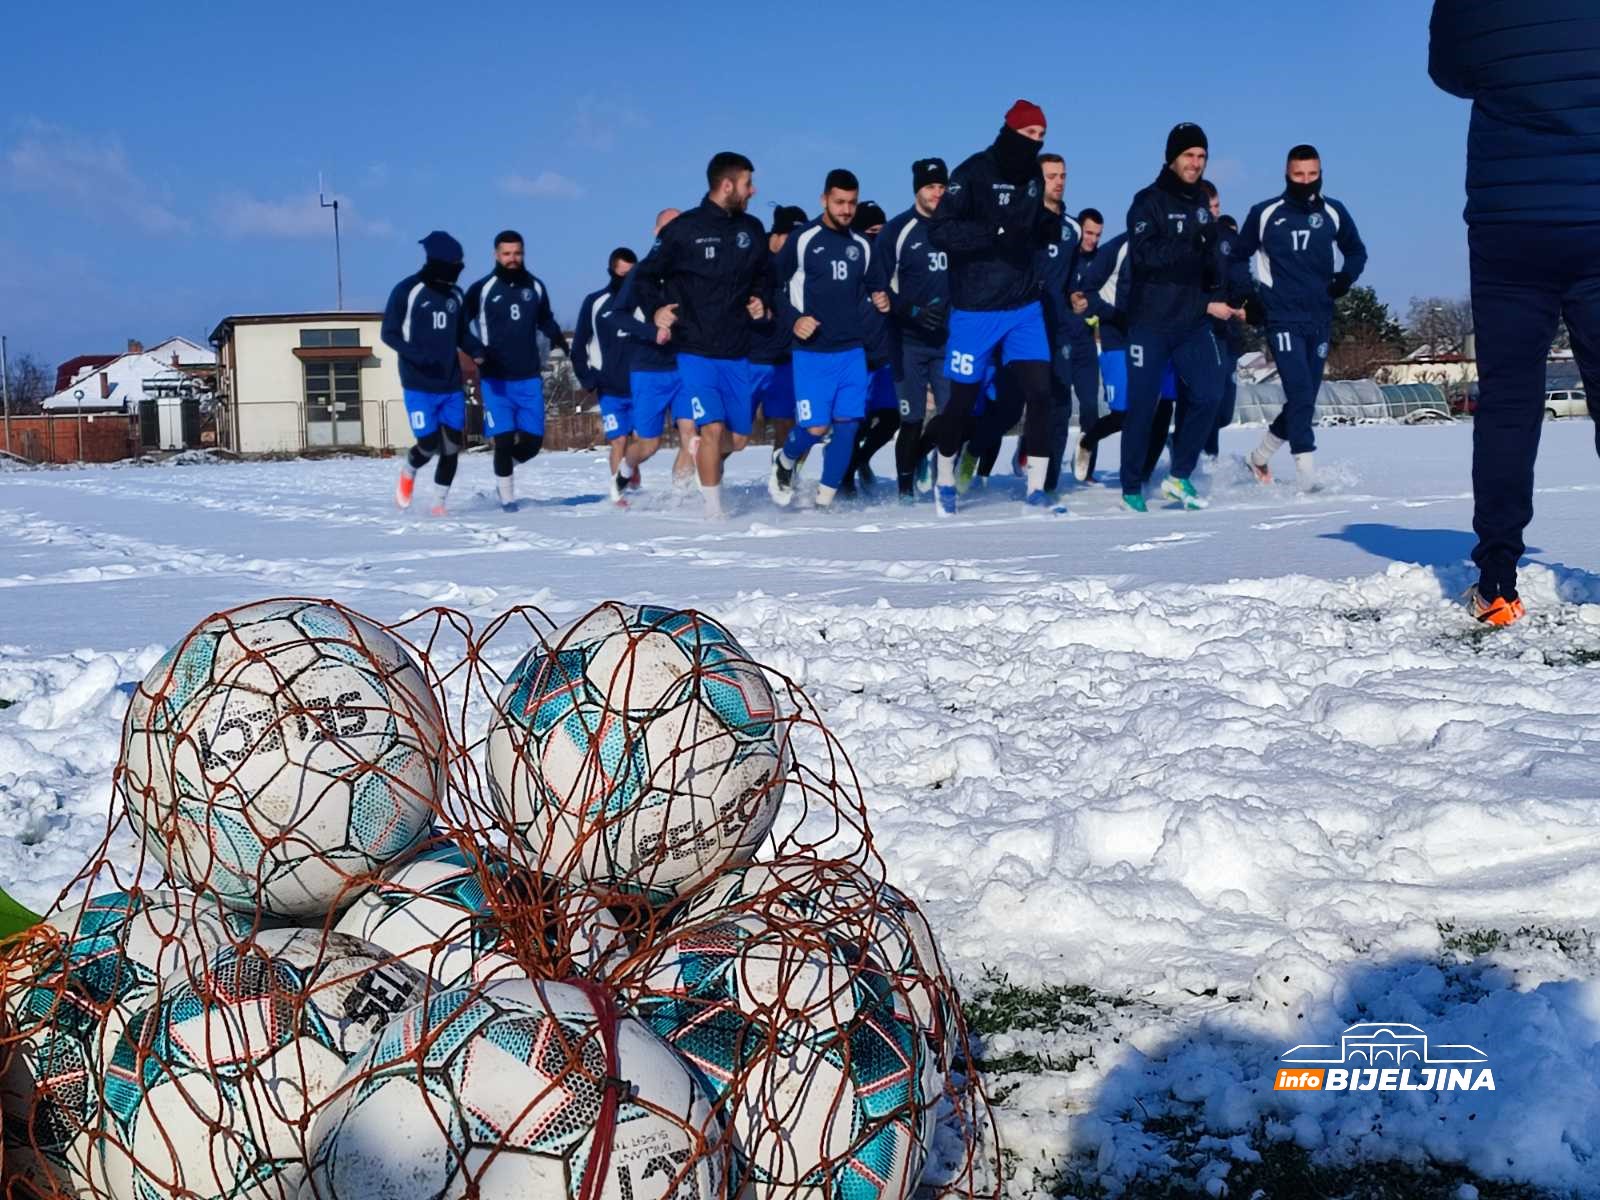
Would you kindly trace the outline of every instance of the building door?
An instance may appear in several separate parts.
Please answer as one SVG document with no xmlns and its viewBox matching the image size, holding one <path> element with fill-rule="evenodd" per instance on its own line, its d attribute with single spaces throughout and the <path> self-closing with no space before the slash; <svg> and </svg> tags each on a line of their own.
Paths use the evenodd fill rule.
<svg viewBox="0 0 1600 1200">
<path fill-rule="evenodd" d="M 310 361 L 304 364 L 307 442 L 309 447 L 355 447 L 363 444 L 359 361 Z"/>
</svg>

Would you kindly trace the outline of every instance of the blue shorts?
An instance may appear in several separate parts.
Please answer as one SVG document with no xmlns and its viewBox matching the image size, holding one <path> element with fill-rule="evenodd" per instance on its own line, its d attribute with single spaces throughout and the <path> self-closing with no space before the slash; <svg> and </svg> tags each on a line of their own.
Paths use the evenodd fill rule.
<svg viewBox="0 0 1600 1200">
<path fill-rule="evenodd" d="M 482 376 L 480 381 L 484 410 L 484 432 L 488 436 L 519 431 L 540 436 L 545 433 L 545 414 L 542 379 L 537 377 L 520 380 L 500 380 Z"/>
<path fill-rule="evenodd" d="M 1123 350 L 1101 351 L 1099 362 L 1100 372 L 1109 411 L 1126 412 L 1128 376 L 1127 352 Z"/>
<path fill-rule="evenodd" d="M 683 386 L 676 371 L 637 371 L 630 374 L 631 407 L 631 432 L 643 439 L 656 439 L 662 437 L 667 414 L 671 410 L 674 420 L 678 419 L 678 408 L 682 403 Z"/>
<path fill-rule="evenodd" d="M 844 421 L 858 421 L 865 416 L 868 386 L 865 352 L 859 348 L 833 352 L 793 351 L 792 360 L 796 401 L 795 417 L 798 424 L 807 428 L 825 426 Z"/>
<path fill-rule="evenodd" d="M 892 367 L 887 365 L 870 372 L 868 385 L 867 408 L 868 413 L 886 410 L 899 411 L 899 403 Z"/>
<path fill-rule="evenodd" d="M 599 399 L 603 436 L 607 442 L 628 436 L 634 425 L 634 411 L 632 398 L 615 396 L 602 392 Z"/>
<path fill-rule="evenodd" d="M 754 405 L 768 421 L 794 419 L 796 403 L 792 362 L 774 364 L 752 363 L 750 367 Z"/>
<path fill-rule="evenodd" d="M 993 311 L 952 310 L 949 319 L 945 367 L 945 376 L 955 382 L 976 382 L 984 362 L 999 346 L 1002 365 L 1017 361 L 1036 361 L 1048 363 L 1052 358 L 1040 304 L 1034 302 L 1017 309 Z"/>
<path fill-rule="evenodd" d="M 419 439 L 437 431 L 442 426 L 464 431 L 465 423 L 465 397 L 462 392 L 442 393 L 425 392 L 402 388 L 403 398 L 412 432 Z"/>
<path fill-rule="evenodd" d="M 681 353 L 678 357 L 679 374 L 689 402 L 689 415 L 698 427 L 713 423 L 724 423 L 734 433 L 748 435 L 752 429 L 753 413 L 750 365 L 747 359 L 721 359 Z"/>
</svg>

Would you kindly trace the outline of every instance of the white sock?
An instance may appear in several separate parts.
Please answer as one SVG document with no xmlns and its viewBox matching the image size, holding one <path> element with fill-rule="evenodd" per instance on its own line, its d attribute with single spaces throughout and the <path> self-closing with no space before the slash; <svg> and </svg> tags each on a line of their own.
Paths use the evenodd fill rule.
<svg viewBox="0 0 1600 1200">
<path fill-rule="evenodd" d="M 409 457 L 402 458 L 401 471 L 402 478 L 415 479 L 418 470 L 410 463 Z"/>
<path fill-rule="evenodd" d="M 514 476 L 508 475 L 496 478 L 497 493 L 502 503 L 510 503 L 515 499 Z"/>
<path fill-rule="evenodd" d="M 446 505 L 450 487 L 445 485 L 439 485 L 435 484 L 435 507 L 443 507 Z"/>
<path fill-rule="evenodd" d="M 796 467 L 796 462 L 790 459 L 781 448 L 778 453 L 778 461 L 783 468 L 791 471 Z"/>
<path fill-rule="evenodd" d="M 1265 466 L 1273 456 L 1285 443 L 1284 439 L 1278 438 L 1269 431 L 1263 435 L 1262 440 L 1256 449 L 1251 452 L 1250 458 L 1259 465 Z"/>
<path fill-rule="evenodd" d="M 955 486 L 956 457 L 939 454 L 937 458 L 937 464 L 936 471 L 938 486 Z"/>
<path fill-rule="evenodd" d="M 721 484 L 710 484 L 700 483 L 700 488 L 705 504 L 707 515 L 720 515 L 722 511 Z"/>
<path fill-rule="evenodd" d="M 1296 477 L 1297 485 L 1303 489 L 1309 487 L 1314 482 L 1315 472 L 1312 452 L 1303 452 L 1293 455 L 1296 471 Z"/>
<path fill-rule="evenodd" d="M 826 485 L 819 485 L 815 499 L 815 506 L 819 508 L 829 507 L 833 501 L 836 493 L 836 489 Z"/>
<path fill-rule="evenodd" d="M 1035 456 L 1028 456 L 1026 465 L 1027 483 L 1028 492 L 1042 491 L 1049 463 L 1047 457 Z"/>
</svg>

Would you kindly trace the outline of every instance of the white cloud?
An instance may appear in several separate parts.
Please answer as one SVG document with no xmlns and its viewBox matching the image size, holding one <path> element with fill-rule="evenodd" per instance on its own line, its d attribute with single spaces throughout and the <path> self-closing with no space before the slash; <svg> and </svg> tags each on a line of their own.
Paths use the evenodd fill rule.
<svg viewBox="0 0 1600 1200">
<path fill-rule="evenodd" d="M 575 181 L 556 172 L 546 170 L 531 178 L 517 174 L 505 176 L 501 181 L 501 189 L 509 195 L 537 198 L 580 199 L 585 193 L 585 189 Z"/>
<path fill-rule="evenodd" d="M 20 138 L 5 151 L 0 176 L 10 188 L 47 195 L 108 222 L 128 222 L 145 233 L 168 234 L 186 231 L 191 223 L 172 209 L 165 195 L 138 175 L 119 139 L 97 139 L 39 121 L 25 122 Z"/>
<path fill-rule="evenodd" d="M 591 149 L 609 151 L 615 147 L 619 131 L 646 129 L 651 124 L 648 116 L 624 100 L 588 93 L 577 98 L 572 126 L 573 137 L 576 142 Z"/>
<path fill-rule="evenodd" d="M 214 214 L 218 226 L 226 233 L 238 236 L 257 236 L 283 238 L 304 238 L 326 236 L 332 233 L 333 219 L 332 210 L 323 208 L 316 191 L 275 200 L 262 199 L 240 192 L 229 192 L 218 198 Z M 348 235 L 381 237 L 394 236 L 395 229 L 387 220 L 365 218 L 353 206 L 347 196 L 327 195 L 329 201 L 338 200 L 341 232 Z"/>
</svg>

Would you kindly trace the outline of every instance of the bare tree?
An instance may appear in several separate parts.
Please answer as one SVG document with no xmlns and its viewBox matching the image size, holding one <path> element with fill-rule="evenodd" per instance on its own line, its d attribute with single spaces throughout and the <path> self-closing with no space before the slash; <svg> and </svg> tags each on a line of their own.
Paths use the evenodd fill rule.
<svg viewBox="0 0 1600 1200">
<path fill-rule="evenodd" d="M 8 361 L 7 382 L 11 413 L 15 415 L 35 414 L 41 411 L 41 402 L 52 393 L 54 380 L 53 372 L 31 354 L 24 354 Z"/>
<path fill-rule="evenodd" d="M 1467 335 L 1473 333 L 1473 321 L 1470 301 L 1465 298 L 1415 297 L 1411 299 L 1405 324 L 1405 330 L 1411 349 L 1427 346 L 1435 356 L 1462 353 Z"/>
</svg>

